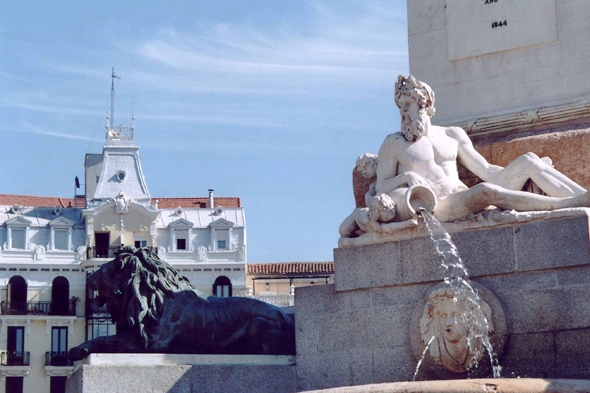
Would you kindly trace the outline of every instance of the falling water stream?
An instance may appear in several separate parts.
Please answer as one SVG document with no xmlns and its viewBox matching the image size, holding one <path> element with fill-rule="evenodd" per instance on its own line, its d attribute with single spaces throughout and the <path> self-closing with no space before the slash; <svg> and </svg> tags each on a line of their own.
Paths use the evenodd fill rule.
<svg viewBox="0 0 590 393">
<path fill-rule="evenodd" d="M 482 344 L 488 352 L 493 370 L 494 378 L 500 378 L 501 368 L 489 338 L 490 324 L 481 307 L 482 301 L 476 290 L 472 287 L 468 273 L 448 232 L 443 228 L 441 224 L 431 213 L 424 209 L 420 209 L 418 213 L 423 217 L 440 258 L 441 265 L 445 268 L 444 282 L 454 290 L 453 301 L 456 305 L 460 298 L 467 305 L 461 317 L 466 325 L 470 327 L 467 340 L 470 351 L 473 355 L 473 359 L 481 359 Z M 416 369 L 414 380 L 430 346 L 436 335 L 428 342 Z M 470 365 L 477 367 L 477 363 Z"/>
</svg>

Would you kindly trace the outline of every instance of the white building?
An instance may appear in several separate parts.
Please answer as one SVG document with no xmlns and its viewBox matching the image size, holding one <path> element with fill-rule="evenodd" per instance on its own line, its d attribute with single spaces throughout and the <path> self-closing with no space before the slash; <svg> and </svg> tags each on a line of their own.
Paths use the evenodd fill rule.
<svg viewBox="0 0 590 393">
<path fill-rule="evenodd" d="M 0 333 L 2 337 L 0 348 L 0 392 L 63 392 L 66 378 L 73 372 L 73 366 L 66 358 L 68 349 L 94 337 L 114 333 L 114 329 L 103 310 L 95 310 L 86 300 L 85 278 L 87 274 L 113 258 L 114 250 L 123 245 L 146 246 L 155 249 L 159 257 L 171 264 L 191 281 L 199 291 L 220 296 L 246 295 L 246 248 L 245 215 L 239 198 L 215 198 L 211 189 L 208 198 L 151 198 L 141 168 L 138 147 L 134 138 L 134 127 L 107 127 L 106 141 L 102 154 L 87 154 L 85 162 L 85 198 L 74 199 L 0 194 Z"/>
</svg>

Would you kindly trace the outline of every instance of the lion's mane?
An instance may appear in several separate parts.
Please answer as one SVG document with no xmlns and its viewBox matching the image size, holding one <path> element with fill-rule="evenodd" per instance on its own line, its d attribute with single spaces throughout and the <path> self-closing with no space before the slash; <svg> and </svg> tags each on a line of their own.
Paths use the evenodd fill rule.
<svg viewBox="0 0 590 393">
<path fill-rule="evenodd" d="M 112 319 L 117 325 L 117 334 L 132 329 L 137 332 L 144 346 L 148 347 L 149 339 L 148 334 L 151 326 L 157 324 L 162 312 L 166 298 L 174 297 L 174 293 L 185 289 L 194 288 L 187 279 L 182 276 L 167 264 L 160 260 L 154 252 L 147 248 L 136 249 L 129 246 L 120 248 L 113 263 L 116 273 L 112 280 L 113 288 L 113 296 L 109 300 L 109 309 Z"/>
</svg>

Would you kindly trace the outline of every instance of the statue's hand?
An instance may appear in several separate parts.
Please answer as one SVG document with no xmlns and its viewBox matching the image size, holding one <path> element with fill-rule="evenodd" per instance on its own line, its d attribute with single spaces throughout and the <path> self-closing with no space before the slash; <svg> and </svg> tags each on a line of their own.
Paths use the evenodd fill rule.
<svg viewBox="0 0 590 393">
<path fill-rule="evenodd" d="M 414 172 L 410 171 L 404 173 L 405 179 L 406 184 L 407 183 L 408 187 L 411 187 L 415 185 L 429 186 L 429 185 L 425 178 Z"/>
</svg>

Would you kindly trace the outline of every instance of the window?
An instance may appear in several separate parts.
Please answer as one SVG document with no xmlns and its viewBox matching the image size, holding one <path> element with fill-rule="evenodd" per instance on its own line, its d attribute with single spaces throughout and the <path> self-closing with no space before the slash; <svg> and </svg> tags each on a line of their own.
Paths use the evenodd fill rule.
<svg viewBox="0 0 590 393">
<path fill-rule="evenodd" d="M 24 350 L 24 327 L 10 327 L 9 325 L 8 329 L 7 352 L 7 366 L 15 366 L 28 365 Z"/>
<path fill-rule="evenodd" d="M 55 249 L 58 250 L 68 250 L 68 240 L 69 236 L 68 229 L 55 229 L 54 232 L 54 239 Z"/>
<path fill-rule="evenodd" d="M 8 296 L 9 303 L 6 310 L 7 314 L 25 314 L 27 307 L 27 284 L 25 280 L 20 276 L 12 276 L 9 281 L 7 291 L 8 289 Z"/>
<path fill-rule="evenodd" d="M 25 249 L 25 232 L 26 232 L 24 228 L 12 228 L 11 230 L 12 242 L 12 248 L 15 249 Z"/>
<path fill-rule="evenodd" d="M 95 232 L 95 236 L 96 258 L 108 258 L 109 256 L 110 236 L 110 232 Z"/>
<path fill-rule="evenodd" d="M 187 250 L 187 248 L 188 230 L 176 230 L 176 250 Z"/>
<path fill-rule="evenodd" d="M 69 284 L 68 280 L 64 277 L 60 276 L 55 278 L 52 283 L 52 292 L 51 315 L 70 315 L 69 308 Z"/>
<path fill-rule="evenodd" d="M 88 320 L 88 324 L 87 328 L 88 340 L 100 337 L 115 335 L 116 333 L 116 325 L 112 322 L 110 318 L 93 318 Z"/>
<path fill-rule="evenodd" d="M 66 385 L 67 377 L 63 376 L 59 376 L 61 377 L 51 377 L 50 382 L 50 393 L 65 393 L 66 391 Z"/>
<path fill-rule="evenodd" d="M 228 244 L 229 246 L 229 230 L 225 229 L 217 229 L 215 234 L 217 241 L 217 249 L 220 250 L 227 250 L 229 249 Z"/>
<path fill-rule="evenodd" d="M 134 247 L 136 248 L 147 247 L 147 233 L 134 233 L 133 235 L 134 243 Z"/>
<path fill-rule="evenodd" d="M 6 393 L 23 393 L 23 377 L 6 377 Z"/>
<path fill-rule="evenodd" d="M 213 285 L 213 295 L 220 297 L 232 297 L 232 286 L 231 282 L 228 277 L 223 276 L 219 276 L 215 281 Z"/>
<path fill-rule="evenodd" d="M 51 366 L 67 366 L 67 358 L 68 344 L 67 337 L 68 327 L 52 327 L 52 336 L 51 359 Z"/>
</svg>

